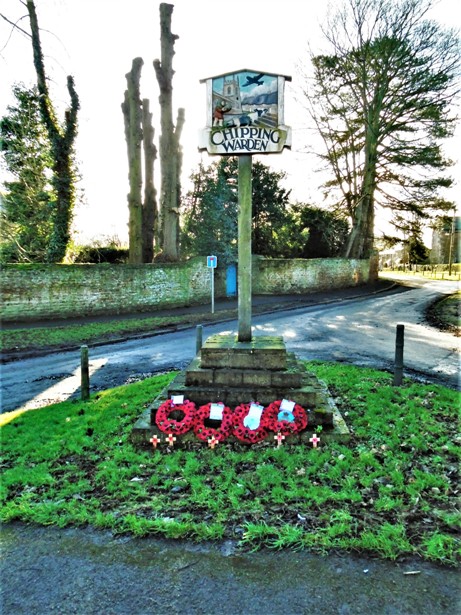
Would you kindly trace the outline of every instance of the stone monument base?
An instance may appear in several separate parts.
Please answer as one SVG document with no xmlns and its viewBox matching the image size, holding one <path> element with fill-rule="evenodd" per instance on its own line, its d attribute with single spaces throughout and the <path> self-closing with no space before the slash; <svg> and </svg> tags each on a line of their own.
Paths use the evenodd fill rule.
<svg viewBox="0 0 461 615">
<path fill-rule="evenodd" d="M 148 444 L 152 435 L 165 436 L 157 427 L 155 421 L 156 411 L 163 402 L 175 395 L 184 395 L 184 399 L 194 402 L 197 408 L 210 402 L 221 402 L 232 409 L 242 403 L 256 402 L 265 406 L 276 400 L 286 399 L 294 401 L 308 411 L 308 426 L 304 432 L 286 437 L 285 442 L 308 442 L 310 436 L 321 426 L 321 439 L 332 438 L 344 441 L 349 439 L 349 431 L 326 388 L 313 374 L 307 372 L 303 364 L 292 353 L 288 353 L 282 337 L 268 336 L 257 336 L 248 342 L 239 342 L 236 335 L 215 335 L 208 338 L 199 353 L 191 362 L 185 371 L 178 375 L 141 416 L 134 426 L 131 436 L 133 443 Z M 192 431 L 178 437 L 181 442 L 196 439 Z M 231 436 L 226 442 L 238 441 Z M 268 436 L 272 441 L 274 433 Z"/>
</svg>

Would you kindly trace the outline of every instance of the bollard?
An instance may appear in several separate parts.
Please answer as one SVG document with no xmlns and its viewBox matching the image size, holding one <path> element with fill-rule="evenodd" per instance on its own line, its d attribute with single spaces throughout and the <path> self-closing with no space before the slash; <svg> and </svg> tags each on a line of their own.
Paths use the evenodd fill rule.
<svg viewBox="0 0 461 615">
<path fill-rule="evenodd" d="M 393 382 L 394 386 L 399 386 L 402 384 L 403 376 L 403 361 L 404 339 L 404 325 L 398 324 L 396 327 L 396 338 L 395 355 L 394 378 Z"/>
<path fill-rule="evenodd" d="M 200 351 L 202 347 L 203 325 L 197 325 L 196 330 L 196 353 L 197 355 Z"/>
<path fill-rule="evenodd" d="M 90 395 L 89 367 L 88 352 L 88 346 L 81 346 L 81 399 L 85 401 L 89 399 Z"/>
</svg>

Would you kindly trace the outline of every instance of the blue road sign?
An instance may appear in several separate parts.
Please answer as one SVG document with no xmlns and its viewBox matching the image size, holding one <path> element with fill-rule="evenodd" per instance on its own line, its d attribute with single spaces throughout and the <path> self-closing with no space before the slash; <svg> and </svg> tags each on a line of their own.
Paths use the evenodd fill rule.
<svg viewBox="0 0 461 615">
<path fill-rule="evenodd" d="M 207 256 L 207 267 L 209 268 L 213 268 L 213 269 L 217 267 L 217 257 L 213 255 L 211 256 Z"/>
</svg>

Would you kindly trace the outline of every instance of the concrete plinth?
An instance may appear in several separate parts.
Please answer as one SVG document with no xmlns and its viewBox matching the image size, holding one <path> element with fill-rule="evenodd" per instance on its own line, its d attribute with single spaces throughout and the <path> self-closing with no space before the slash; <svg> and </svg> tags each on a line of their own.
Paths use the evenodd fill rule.
<svg viewBox="0 0 461 615">
<path fill-rule="evenodd" d="M 267 336 L 253 337 L 251 341 L 241 343 L 235 335 L 214 335 L 207 339 L 201 351 L 201 368 L 223 368 L 244 370 L 248 369 L 267 370 L 282 370 L 286 368 L 286 348 L 282 337 L 274 336 Z"/>
</svg>

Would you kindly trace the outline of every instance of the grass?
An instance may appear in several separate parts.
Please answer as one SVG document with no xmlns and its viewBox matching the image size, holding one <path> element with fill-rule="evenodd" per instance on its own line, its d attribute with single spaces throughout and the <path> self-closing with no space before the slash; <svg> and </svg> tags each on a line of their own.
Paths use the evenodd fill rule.
<svg viewBox="0 0 461 615">
<path fill-rule="evenodd" d="M 460 316 L 461 294 L 461 290 L 456 293 L 443 298 L 432 305 L 428 311 L 429 320 L 441 328 L 450 330 L 455 332 L 459 332 L 461 328 Z"/>
<path fill-rule="evenodd" d="M 431 267 L 427 266 L 417 266 L 410 271 L 407 264 L 407 269 L 404 271 L 400 269 L 385 269 L 379 272 L 379 276 L 383 278 L 397 276 L 399 278 L 405 277 L 412 278 L 421 278 L 433 280 L 448 281 L 459 281 L 461 278 L 461 273 L 456 265 L 453 267 L 450 275 L 448 265 L 435 265 Z"/>
<path fill-rule="evenodd" d="M 400 388 L 393 387 L 391 374 L 350 366 L 313 362 L 307 366 L 328 384 L 352 432 L 352 441 L 347 445 L 325 440 L 317 450 L 301 445 L 285 445 L 279 449 L 265 442 L 250 448 L 234 444 L 223 444 L 213 451 L 196 441 L 169 451 L 135 448 L 129 438 L 134 421 L 175 374 L 163 375 L 94 395 L 88 402 L 74 400 L 28 412 L 11 420 L 2 429 L 3 448 L 0 515 L 3 522 L 20 521 L 62 526 L 87 525 L 140 536 L 158 534 L 174 539 L 214 540 L 231 539 L 238 541 L 242 549 L 254 550 L 263 547 L 301 549 L 326 552 L 336 549 L 372 553 L 391 560 L 410 554 L 449 565 L 458 565 L 461 559 L 458 534 L 461 518 L 457 505 L 457 481 L 460 446 L 457 411 L 459 399 L 457 392 L 440 386 L 418 384 L 407 380 Z"/>
<path fill-rule="evenodd" d="M 70 325 L 9 329 L 5 329 L 0 332 L 0 351 L 5 353 L 48 348 L 70 347 L 129 336 L 129 335 L 147 333 L 157 330 L 182 324 L 197 324 L 203 322 L 203 314 L 191 314 L 185 315 L 131 318 Z M 219 314 L 207 316 L 207 320 L 222 318 L 225 314 L 222 310 Z"/>
</svg>

